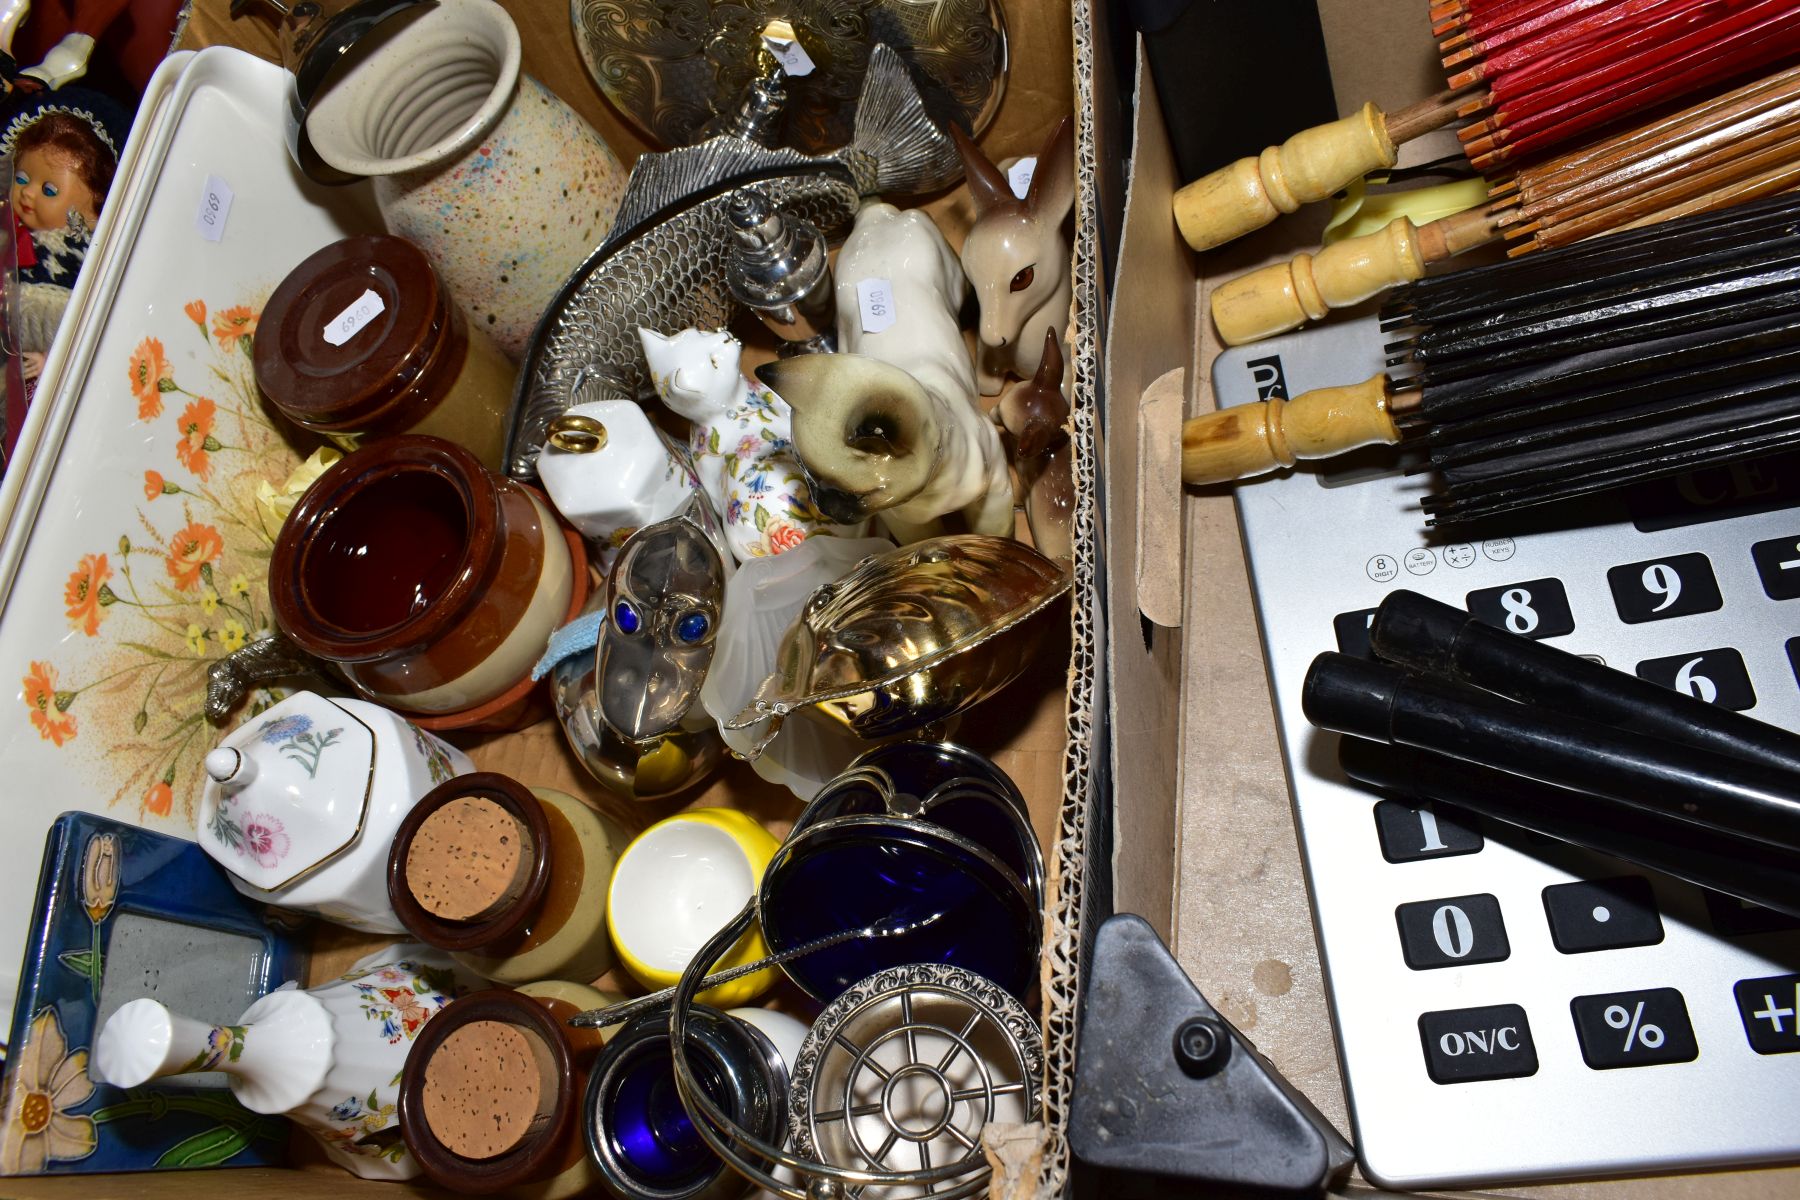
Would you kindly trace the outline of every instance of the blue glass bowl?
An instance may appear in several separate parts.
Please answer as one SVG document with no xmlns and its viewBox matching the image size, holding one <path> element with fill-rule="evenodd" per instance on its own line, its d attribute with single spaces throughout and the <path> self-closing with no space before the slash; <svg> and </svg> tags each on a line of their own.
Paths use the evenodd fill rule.
<svg viewBox="0 0 1800 1200">
<path fill-rule="evenodd" d="M 667 1010 L 647 1013 L 626 1024 L 601 1051 L 591 1072 L 584 1121 L 590 1156 L 613 1193 L 627 1200 L 725 1200 L 748 1191 L 748 1183 L 727 1168 L 706 1143 L 682 1103 L 674 1076 Z M 705 1094 L 736 1124 L 768 1142 L 779 1145 L 785 1135 L 787 1075 L 779 1055 L 764 1035 L 748 1024 L 704 1006 L 693 1005 L 688 1023 L 690 1062 Z"/>
<path fill-rule="evenodd" d="M 931 822 L 989 851 L 1012 871 L 1041 909 L 1044 893 L 1044 863 L 1024 799 L 1009 777 L 987 757 L 954 743 L 905 742 L 879 747 L 864 754 L 822 788 L 797 821 L 796 830 L 824 820 L 851 815 L 884 815 Z"/>
<path fill-rule="evenodd" d="M 952 964 L 984 975 L 1024 1002 L 1036 979 L 1041 929 L 1041 904 L 1006 865 L 985 848 L 929 822 L 882 816 L 854 815 L 815 820 L 793 832 L 766 869 L 758 898 L 758 915 L 765 942 L 776 953 L 844 930 L 876 925 L 919 925 L 909 931 L 882 937 L 854 939 L 782 964 L 791 979 L 814 999 L 827 1004 L 854 983 L 885 968 L 921 962 Z"/>
</svg>

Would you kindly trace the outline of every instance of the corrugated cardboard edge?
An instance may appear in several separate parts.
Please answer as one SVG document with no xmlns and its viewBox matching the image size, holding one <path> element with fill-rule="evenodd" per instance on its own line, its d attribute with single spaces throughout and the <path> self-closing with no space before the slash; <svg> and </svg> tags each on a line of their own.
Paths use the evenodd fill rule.
<svg viewBox="0 0 1800 1200">
<path fill-rule="evenodd" d="M 1093 768 L 1100 738 L 1095 699 L 1105 694 L 1102 611 L 1097 553 L 1076 553 L 1070 606 L 1071 638 L 1063 801 L 1048 866 L 1049 889 L 1041 964 L 1042 1027 L 1046 1044 L 1041 1116 L 1046 1141 L 1035 1173 L 1021 1174 L 1014 1195 L 1058 1196 L 1068 1187 L 1069 1155 L 1066 1133 L 1074 1077 L 1090 826 L 1100 799 Z M 1070 400 L 1075 496 L 1073 531 L 1077 547 L 1101 547 L 1099 443 L 1099 327 L 1104 318 L 1095 165 L 1093 29 L 1090 0 L 1076 0 L 1073 27 L 1076 146 L 1076 189 L 1070 346 L 1073 366 Z"/>
</svg>

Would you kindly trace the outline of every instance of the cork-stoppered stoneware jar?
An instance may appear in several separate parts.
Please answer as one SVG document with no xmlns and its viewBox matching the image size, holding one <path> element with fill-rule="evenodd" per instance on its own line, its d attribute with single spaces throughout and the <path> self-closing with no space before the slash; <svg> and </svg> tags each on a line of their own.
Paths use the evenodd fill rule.
<svg viewBox="0 0 1800 1200">
<path fill-rule="evenodd" d="M 520 35 L 506 10 L 491 0 L 441 0 L 362 56 L 311 105 L 306 127 L 313 148 L 329 167 L 371 179 L 388 230 L 422 248 L 477 326 L 515 360 L 522 355 L 534 325 L 570 271 L 604 240 L 623 195 L 627 172 L 592 128 L 542 84 L 521 73 Z"/>
<path fill-rule="evenodd" d="M 387 889 L 397 916 L 415 938 L 447 951 L 471 969 L 494 981 L 513 985 L 548 979 L 596 979 L 614 963 L 604 915 L 616 858 L 629 840 L 616 824 L 576 798 L 552 789 L 531 788 L 498 773 L 474 773 L 446 782 L 422 798 L 400 825 L 387 860 Z"/>
</svg>

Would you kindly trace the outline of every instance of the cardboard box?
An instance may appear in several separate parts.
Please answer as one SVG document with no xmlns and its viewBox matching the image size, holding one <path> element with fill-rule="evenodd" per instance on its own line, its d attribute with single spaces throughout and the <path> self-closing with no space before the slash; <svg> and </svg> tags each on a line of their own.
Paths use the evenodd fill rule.
<svg viewBox="0 0 1800 1200">
<path fill-rule="evenodd" d="M 1025 794 L 1046 860 L 1050 894 L 1045 925 L 1043 1016 L 1052 1049 L 1044 1106 L 1049 1129 L 1042 1154 L 1033 1155 L 1008 1182 L 1019 1194 L 1059 1192 L 1066 1176 L 1067 1154 L 1059 1132 L 1072 1070 L 1076 959 L 1084 901 L 1084 834 L 1098 795 L 1091 765 L 1099 751 L 1096 444 L 1093 396 L 1098 331 L 1088 316 L 1078 337 L 1076 416 L 1079 561 L 1067 634 L 1057 633 L 1030 672 L 999 698 L 964 717 L 955 738 L 991 755 Z M 780 837 L 802 808 L 791 792 L 764 783 L 742 764 L 730 766 L 701 793 L 664 803 L 629 805 L 600 790 L 570 754 L 554 721 L 518 733 L 460 743 L 481 769 L 507 772 L 528 783 L 575 792 L 634 831 L 683 808 L 726 804 L 749 812 Z M 290 1169 L 4 1179 L 0 1194 L 9 1197 L 230 1197 L 240 1200 L 444 1195 L 426 1186 L 363 1182 L 324 1160 L 309 1136 L 295 1132 Z M 1009 70 L 1005 99 L 981 144 L 993 160 L 1033 153 L 1073 105 L 1070 11 L 1058 0 L 1007 7 Z M 540 79 L 592 124 L 627 164 L 650 146 L 605 101 L 578 58 L 566 2 L 508 0 L 524 44 L 525 70 Z M 255 5 L 245 18 L 232 19 L 227 0 L 196 0 L 176 39 L 179 50 L 229 44 L 278 63 L 281 53 L 270 10 Z M 382 940 L 321 924 L 314 941 L 313 981 L 331 978 Z M 955 188 L 927 205 L 953 245 L 959 245 L 973 215 L 965 192 Z M 1097 279 L 1091 261 L 1077 302 L 1092 305 Z"/>
<path fill-rule="evenodd" d="M 1140 70 L 1129 150 L 1114 144 L 1102 160 L 1130 156 L 1131 173 L 1118 221 L 1122 228 L 1116 287 L 1111 296 L 1103 387 L 1109 698 L 1114 825 L 1113 888 L 1117 910 L 1142 913 L 1158 928 L 1200 990 L 1347 1135 L 1350 1130 L 1258 630 L 1231 490 L 1180 488 L 1178 455 L 1180 419 L 1212 409 L 1210 367 L 1220 348 L 1209 319 L 1209 288 L 1255 267 L 1317 246 L 1327 206 L 1313 206 L 1245 239 L 1200 256 L 1187 250 L 1169 213 L 1174 170 L 1155 93 Z M 1318 0 L 1341 114 L 1372 100 L 1386 112 L 1442 89 L 1423 0 Z M 1774 1169 L 1501 1189 L 1483 1193 L 1595 1200 L 1776 1197 L 1800 1194 L 1800 1170 Z M 1454 152 L 1454 141 L 1403 146 L 1402 166 Z"/>
</svg>

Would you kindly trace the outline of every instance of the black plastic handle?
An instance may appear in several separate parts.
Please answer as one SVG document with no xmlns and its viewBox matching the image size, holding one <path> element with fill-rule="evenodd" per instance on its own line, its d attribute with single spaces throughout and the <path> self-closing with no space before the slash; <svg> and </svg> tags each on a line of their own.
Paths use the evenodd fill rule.
<svg viewBox="0 0 1800 1200">
<path fill-rule="evenodd" d="M 1328 652 L 1315 658 L 1303 686 L 1302 709 L 1314 725 L 1356 736 L 1423 749 L 1521 777 L 1568 788 L 1664 816 L 1792 850 L 1800 850 L 1800 777 L 1663 739 L 1625 731 L 1504 699 L 1470 687 L 1409 675 L 1397 667 Z"/>
<path fill-rule="evenodd" d="M 1497 629 L 1454 607 L 1408 590 L 1392 592 L 1377 610 L 1369 635 L 1379 657 L 1419 672 L 1461 682 L 1529 704 L 1628 731 L 1666 739 L 1784 771 L 1800 772 L 1800 735 L 1708 703 L 1560 649 Z"/>
<path fill-rule="evenodd" d="M 1385 745 L 1355 737 L 1343 737 L 1339 745 L 1338 762 L 1351 779 L 1410 801 L 1440 801 L 1584 848 L 1597 851 L 1800 918 L 1800 860 L 1783 850 L 1636 808 L 1407 747 Z"/>
</svg>

